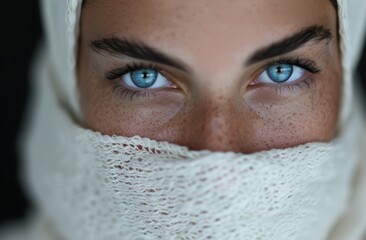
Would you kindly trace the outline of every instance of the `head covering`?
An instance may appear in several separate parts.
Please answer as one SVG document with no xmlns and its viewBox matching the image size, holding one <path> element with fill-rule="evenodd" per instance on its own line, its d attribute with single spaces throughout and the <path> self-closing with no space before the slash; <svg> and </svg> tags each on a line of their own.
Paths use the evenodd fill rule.
<svg viewBox="0 0 366 240">
<path fill-rule="evenodd" d="M 36 81 L 33 114 L 25 143 L 25 182 L 38 210 L 43 231 L 38 231 L 36 239 L 52 235 L 62 240 L 93 239 L 291 239 L 333 240 L 338 239 L 361 240 L 366 230 L 366 191 L 366 173 L 365 160 L 361 158 L 360 122 L 352 98 L 352 78 L 362 45 L 366 20 L 366 2 L 362 0 L 339 0 L 339 23 L 344 74 L 344 94 L 339 127 L 339 136 L 330 143 L 311 143 L 292 148 L 266 151 L 252 154 L 243 154 L 227 152 L 191 151 L 184 147 L 139 137 L 128 138 L 117 136 L 107 136 L 79 127 L 78 122 L 82 120 L 76 86 L 76 48 L 82 0 L 57 1 L 43 0 L 47 39 L 47 45 L 40 53 L 35 69 Z"/>
</svg>

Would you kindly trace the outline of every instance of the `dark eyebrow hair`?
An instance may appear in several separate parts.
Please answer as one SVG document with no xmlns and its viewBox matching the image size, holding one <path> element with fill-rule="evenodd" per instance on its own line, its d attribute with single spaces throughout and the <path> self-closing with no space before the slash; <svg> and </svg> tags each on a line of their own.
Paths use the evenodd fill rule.
<svg viewBox="0 0 366 240">
<path fill-rule="evenodd" d="M 150 61 L 174 67 L 182 70 L 188 73 L 192 72 L 189 66 L 178 59 L 169 56 L 155 48 L 150 46 L 143 42 L 135 39 L 120 38 L 114 37 L 105 38 L 91 42 L 91 48 L 96 52 L 101 54 L 106 53 L 118 57 L 128 57 Z M 271 58 L 291 52 L 311 41 L 319 41 L 326 40 L 330 41 L 333 37 L 333 36 L 330 30 L 322 26 L 315 25 L 306 28 L 296 33 L 291 36 L 272 44 L 269 46 L 256 51 L 247 61 L 247 65 L 249 65 Z"/>
<path fill-rule="evenodd" d="M 247 62 L 247 65 L 249 65 L 271 58 L 291 52 L 299 48 L 309 42 L 314 40 L 319 42 L 323 40 L 328 40 L 329 43 L 333 36 L 330 30 L 322 26 L 315 25 L 306 28 L 298 32 L 293 35 L 268 46 L 257 51 L 251 56 Z"/>
<path fill-rule="evenodd" d="M 94 41 L 91 43 L 91 47 L 95 52 L 100 53 L 109 53 L 109 54 L 117 57 L 121 57 L 125 56 L 154 62 L 158 62 L 162 64 L 171 66 L 182 70 L 186 72 L 191 72 L 191 69 L 184 63 L 179 60 L 169 56 L 162 52 L 140 41 L 136 40 L 121 39 L 116 37 L 112 37 L 110 38 L 105 38 L 101 40 Z"/>
</svg>

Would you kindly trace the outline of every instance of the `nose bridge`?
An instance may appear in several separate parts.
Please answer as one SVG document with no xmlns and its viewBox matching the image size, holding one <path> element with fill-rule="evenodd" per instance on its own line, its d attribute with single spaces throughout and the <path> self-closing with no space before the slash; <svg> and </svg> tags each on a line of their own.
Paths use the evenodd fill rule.
<svg viewBox="0 0 366 240">
<path fill-rule="evenodd" d="M 230 98 L 218 97 L 219 98 L 206 99 L 198 111 L 198 115 L 197 119 L 199 128 L 195 137 L 195 149 L 206 149 L 214 151 L 241 151 L 242 147 L 242 142 L 240 137 L 242 129 L 241 122 L 245 121 L 245 119 L 239 119 L 240 111 L 235 100 Z"/>
</svg>

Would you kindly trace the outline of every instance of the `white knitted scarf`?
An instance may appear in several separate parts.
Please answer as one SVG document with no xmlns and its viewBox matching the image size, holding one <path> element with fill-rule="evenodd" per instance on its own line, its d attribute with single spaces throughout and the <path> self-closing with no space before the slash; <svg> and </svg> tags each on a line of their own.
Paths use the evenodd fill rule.
<svg viewBox="0 0 366 240">
<path fill-rule="evenodd" d="M 267 151 L 247 155 L 227 152 L 193 151 L 171 144 L 138 137 L 128 138 L 116 136 L 106 136 L 78 127 L 69 117 L 63 109 L 52 100 L 51 89 L 44 89 L 48 101 L 42 100 L 43 110 L 39 115 L 28 153 L 30 157 L 27 168 L 29 186 L 31 192 L 53 230 L 63 240 L 104 240 L 177 239 L 181 240 L 202 239 L 241 239 L 245 240 L 260 239 L 264 240 L 273 239 L 322 240 L 326 239 L 347 208 L 351 194 L 351 183 L 358 158 L 358 146 L 355 142 L 355 132 L 352 124 L 336 139 L 331 143 L 312 143 L 288 149 Z M 47 132 L 40 130 L 46 128 Z"/>
<path fill-rule="evenodd" d="M 36 94 L 30 130 L 27 134 L 25 156 L 25 182 L 41 216 L 37 234 L 33 233 L 33 239 L 90 240 L 190 239 L 241 239 L 282 240 L 286 239 L 307 240 L 361 240 L 366 229 L 366 203 L 365 182 L 365 161 L 361 158 L 359 139 L 355 137 L 359 131 L 359 121 L 352 113 L 351 88 L 350 79 L 362 44 L 363 24 L 352 27 L 352 16 L 348 17 L 351 8 L 358 21 L 365 21 L 366 9 L 364 0 L 339 1 L 340 34 L 342 38 L 343 64 L 345 75 L 345 89 L 339 135 L 330 143 L 312 143 L 292 148 L 266 151 L 252 154 L 243 154 L 228 152 L 192 151 L 180 146 L 138 137 L 105 136 L 80 127 L 77 121 L 79 110 L 75 85 L 75 56 L 81 0 L 43 0 L 49 45 L 47 50 L 41 53 L 36 68 L 37 83 L 35 88 Z M 67 12 L 67 22 L 61 21 Z"/>
</svg>

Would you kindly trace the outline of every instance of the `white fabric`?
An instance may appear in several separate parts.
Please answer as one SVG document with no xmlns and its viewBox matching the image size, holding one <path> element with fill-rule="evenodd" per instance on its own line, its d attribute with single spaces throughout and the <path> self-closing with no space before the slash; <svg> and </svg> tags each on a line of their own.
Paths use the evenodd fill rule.
<svg viewBox="0 0 366 240">
<path fill-rule="evenodd" d="M 366 1 L 362 0 L 338 0 L 339 14 L 338 13 L 339 21 L 339 31 L 341 39 L 342 61 L 344 73 L 344 78 L 343 76 L 344 83 L 342 104 L 340 122 L 339 127 L 341 128 L 348 124 L 349 118 L 351 115 L 350 111 L 353 109 L 354 102 L 353 89 L 353 79 L 357 64 L 361 55 L 366 31 Z"/>
<path fill-rule="evenodd" d="M 75 54 L 81 5 L 81 0 L 43 0 L 48 40 L 47 50 L 41 53 L 37 67 L 33 117 L 26 142 L 25 183 L 40 213 L 42 226 L 33 237 L 27 236 L 29 240 L 50 239 L 52 234 L 58 240 L 153 239 L 266 239 L 361 240 L 366 228 L 365 160 L 360 157 L 361 142 L 357 138 L 361 125 L 352 108 L 351 79 L 362 45 L 366 12 L 366 0 L 339 0 L 340 34 L 341 32 L 345 88 L 339 136 L 332 143 L 311 143 L 293 148 L 267 151 L 248 155 L 203 151 L 190 151 L 183 147 L 147 139 L 104 136 L 78 126 L 77 122 L 81 119 L 76 91 L 75 68 Z"/>
<path fill-rule="evenodd" d="M 28 166 L 30 188 L 37 202 L 61 239 L 73 240 L 82 239 L 94 240 L 111 239 L 249 239 L 304 239 L 321 240 L 326 239 L 331 230 L 346 209 L 350 191 L 351 177 L 357 162 L 357 147 L 354 143 L 355 129 L 351 127 L 332 143 L 328 144 L 313 143 L 289 149 L 268 151 L 249 155 L 203 151 L 198 152 L 174 145 L 146 139 L 103 136 L 98 133 L 83 129 L 73 124 L 63 109 L 58 108 L 51 96 L 45 96 L 49 101 L 41 100 L 43 112 L 38 114 L 37 125 L 29 153 L 32 158 Z M 42 91 L 48 95 L 52 94 L 51 87 L 44 84 Z M 52 128 L 54 120 L 58 123 L 57 128 Z M 41 141 L 43 152 L 39 153 L 40 145 Z M 48 128 L 47 133 L 38 129 Z"/>
</svg>

